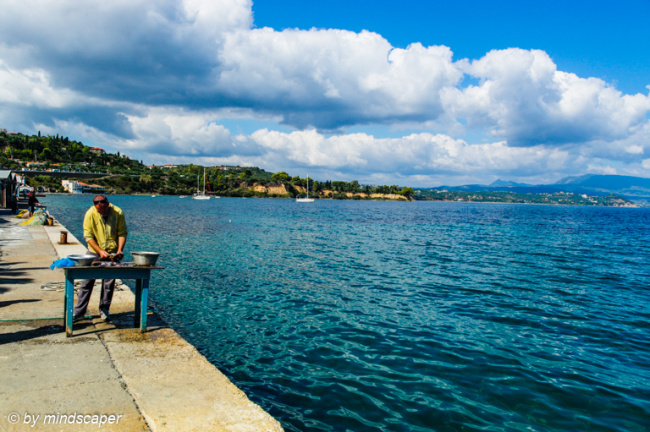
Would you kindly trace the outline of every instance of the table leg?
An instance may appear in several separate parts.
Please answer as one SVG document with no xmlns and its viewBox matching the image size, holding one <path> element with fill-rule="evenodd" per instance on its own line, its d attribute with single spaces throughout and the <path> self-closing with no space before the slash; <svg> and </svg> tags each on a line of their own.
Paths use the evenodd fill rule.
<svg viewBox="0 0 650 432">
<path fill-rule="evenodd" d="M 66 329 L 66 337 L 72 336 L 73 332 L 73 311 L 74 289 L 74 279 L 66 277 L 65 284 L 64 307 L 64 325 Z"/>
<path fill-rule="evenodd" d="M 134 327 L 138 327 L 140 323 L 141 302 L 142 294 L 142 289 L 143 279 L 135 279 L 135 298 L 134 323 Z"/>
<path fill-rule="evenodd" d="M 146 332 L 147 326 L 147 319 L 148 299 L 149 283 L 149 279 L 142 279 L 141 301 L 140 322 L 140 332 Z"/>
</svg>

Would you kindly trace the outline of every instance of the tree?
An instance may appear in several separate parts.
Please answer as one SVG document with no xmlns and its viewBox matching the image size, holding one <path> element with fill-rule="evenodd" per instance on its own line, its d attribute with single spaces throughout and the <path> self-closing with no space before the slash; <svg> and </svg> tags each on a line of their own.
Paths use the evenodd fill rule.
<svg viewBox="0 0 650 432">
<path fill-rule="evenodd" d="M 46 161 L 54 160 L 55 158 L 50 148 L 47 147 L 43 149 L 43 150 L 39 156 L 41 160 Z"/>
<path fill-rule="evenodd" d="M 402 188 L 401 194 L 405 196 L 406 198 L 410 200 L 413 196 L 414 195 L 414 191 L 412 187 L 407 187 L 403 189 Z"/>
<path fill-rule="evenodd" d="M 282 171 L 274 174 L 271 176 L 272 181 L 279 183 L 284 183 L 289 181 L 290 177 L 286 172 Z"/>
</svg>

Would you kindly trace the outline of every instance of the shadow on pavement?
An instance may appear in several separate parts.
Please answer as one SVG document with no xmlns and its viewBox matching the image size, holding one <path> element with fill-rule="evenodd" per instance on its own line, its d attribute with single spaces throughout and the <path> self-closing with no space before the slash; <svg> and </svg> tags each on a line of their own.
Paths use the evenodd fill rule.
<svg viewBox="0 0 650 432">
<path fill-rule="evenodd" d="M 19 300 L 1 301 L 0 302 L 0 308 L 12 305 L 13 304 L 22 303 L 26 303 L 39 302 L 43 300 L 39 299 L 17 299 Z M 1 289 L 0 288 L 0 293 L 2 293 Z"/>
<path fill-rule="evenodd" d="M 15 342 L 21 342 L 27 340 L 62 332 L 64 331 L 64 327 L 61 325 L 47 325 L 27 330 L 21 330 L 16 332 L 6 333 L 0 333 L 0 345 Z M 0 324 L 0 330 L 3 328 Z"/>
<path fill-rule="evenodd" d="M 15 286 L 16 285 L 27 284 L 32 282 L 36 279 L 30 278 L 0 278 L 0 285 L 11 285 Z"/>
<path fill-rule="evenodd" d="M 28 276 L 31 270 L 43 270 L 39 267 L 24 267 L 22 268 L 2 268 L 1 272 L 0 281 L 0 285 L 17 285 L 31 283 L 36 279 L 26 276 Z M 0 264 L 2 267 L 9 266 L 15 266 L 23 263 L 15 262 L 1 262 Z"/>
</svg>

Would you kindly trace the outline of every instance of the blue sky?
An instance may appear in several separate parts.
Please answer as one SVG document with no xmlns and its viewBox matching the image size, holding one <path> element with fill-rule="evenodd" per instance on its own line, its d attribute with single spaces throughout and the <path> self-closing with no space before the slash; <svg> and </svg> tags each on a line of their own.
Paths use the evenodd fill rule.
<svg viewBox="0 0 650 432">
<path fill-rule="evenodd" d="M 128 2 L 13 0 L 5 3 L 0 23 L 0 127 L 14 131 L 62 135 L 155 164 L 176 163 L 247 165 L 314 178 L 424 187 L 445 184 L 490 183 L 498 178 L 527 183 L 554 182 L 565 176 L 593 173 L 650 177 L 650 64 L 650 45 L 644 32 L 650 12 L 649 1 L 542 1 L 368 1 L 132 0 Z"/>
</svg>

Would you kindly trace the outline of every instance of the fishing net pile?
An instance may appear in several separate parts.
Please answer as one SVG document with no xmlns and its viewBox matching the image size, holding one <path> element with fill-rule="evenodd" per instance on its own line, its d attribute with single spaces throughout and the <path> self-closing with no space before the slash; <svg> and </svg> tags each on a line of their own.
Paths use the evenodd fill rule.
<svg viewBox="0 0 650 432">
<path fill-rule="evenodd" d="M 38 210 L 34 212 L 32 217 L 21 223 L 21 225 L 36 226 L 48 225 L 48 215 L 46 211 Z M 22 217 L 20 214 L 18 217 Z"/>
</svg>

